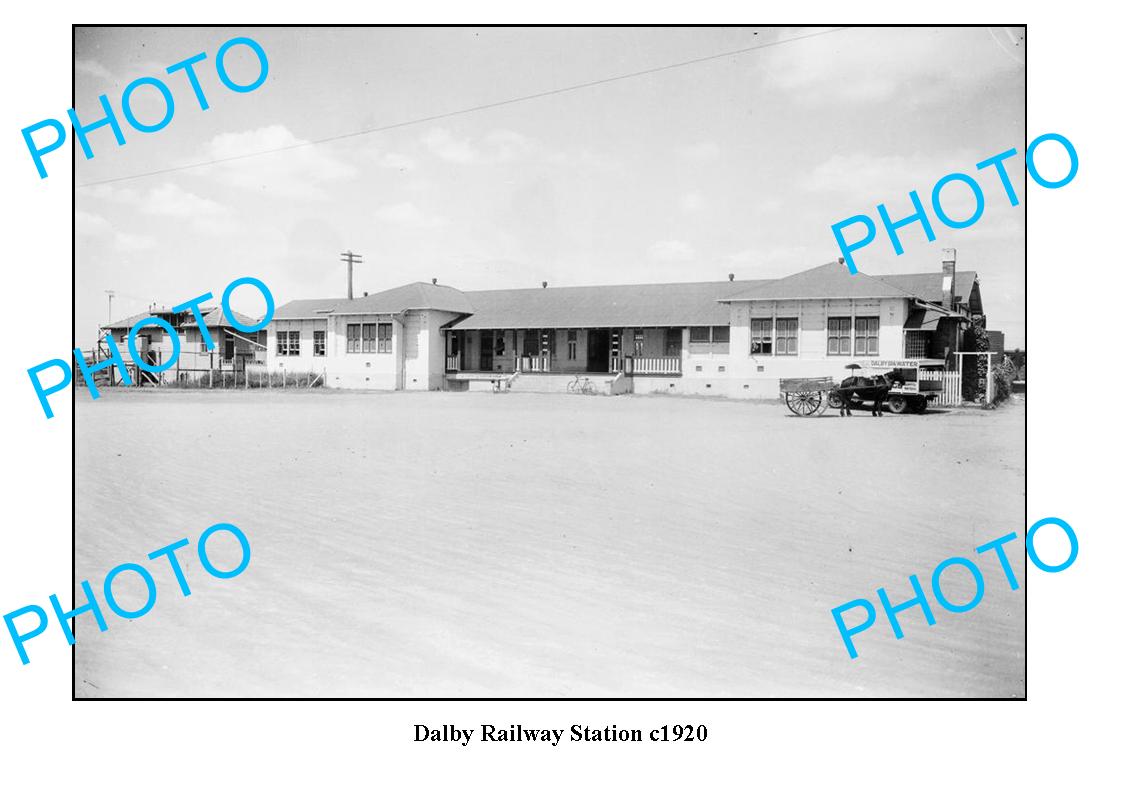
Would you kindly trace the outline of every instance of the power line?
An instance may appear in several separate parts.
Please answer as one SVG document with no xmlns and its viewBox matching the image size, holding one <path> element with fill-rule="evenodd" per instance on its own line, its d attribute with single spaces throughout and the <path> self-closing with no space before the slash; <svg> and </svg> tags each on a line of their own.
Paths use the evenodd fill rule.
<svg viewBox="0 0 1123 796">
<path fill-rule="evenodd" d="M 229 162 L 317 145 L 439 120 L 602 85 L 752 52 L 784 44 L 826 35 L 848 29 L 846 26 L 815 32 L 767 43 L 643 70 L 582 83 L 457 110 L 377 127 L 370 128 L 266 150 L 161 169 L 143 173 L 79 184 L 75 188 L 85 188 L 105 184 L 126 181 Z"/>
</svg>

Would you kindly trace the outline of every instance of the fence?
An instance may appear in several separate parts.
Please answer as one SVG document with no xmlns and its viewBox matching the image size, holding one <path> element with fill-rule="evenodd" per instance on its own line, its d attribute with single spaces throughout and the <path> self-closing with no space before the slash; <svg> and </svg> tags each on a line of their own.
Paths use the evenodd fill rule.
<svg viewBox="0 0 1123 796">
<path fill-rule="evenodd" d="M 610 372 L 627 372 L 626 360 L 632 359 L 632 373 L 636 375 L 681 375 L 681 357 L 650 357 L 612 356 L 610 362 Z"/>
<path fill-rule="evenodd" d="M 962 394 L 962 374 L 958 372 L 950 372 L 934 370 L 922 370 L 919 375 L 921 382 L 937 382 L 942 389 L 938 396 L 930 403 L 935 406 L 958 406 L 963 403 Z"/>
</svg>

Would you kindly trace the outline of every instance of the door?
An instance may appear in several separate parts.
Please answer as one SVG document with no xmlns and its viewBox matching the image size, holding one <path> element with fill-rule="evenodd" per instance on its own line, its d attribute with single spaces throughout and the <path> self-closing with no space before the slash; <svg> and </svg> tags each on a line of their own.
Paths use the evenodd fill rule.
<svg viewBox="0 0 1123 796">
<path fill-rule="evenodd" d="M 609 334 L 607 329 L 589 329 L 587 337 L 587 371 L 592 372 L 609 372 Z"/>
<path fill-rule="evenodd" d="M 493 370 L 493 351 L 494 339 L 492 330 L 483 330 L 481 334 L 480 370 L 488 372 Z"/>
</svg>

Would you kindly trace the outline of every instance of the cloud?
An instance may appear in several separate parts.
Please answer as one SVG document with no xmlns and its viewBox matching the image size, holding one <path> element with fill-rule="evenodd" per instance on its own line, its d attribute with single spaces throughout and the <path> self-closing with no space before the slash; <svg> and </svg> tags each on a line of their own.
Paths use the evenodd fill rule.
<svg viewBox="0 0 1123 796">
<path fill-rule="evenodd" d="M 960 95 L 963 91 L 988 86 L 995 76 L 1021 68 L 996 43 L 995 38 L 982 28 L 901 28 L 869 29 L 855 28 L 825 36 L 770 49 L 761 54 L 767 84 L 803 105 L 858 105 L 896 101 L 912 106 L 938 99 Z"/>
<path fill-rule="evenodd" d="M 99 185 L 84 190 L 82 197 L 83 201 L 106 202 L 124 206 L 146 215 L 171 219 L 180 223 L 187 222 L 195 229 L 212 234 L 228 233 L 233 227 L 231 222 L 232 210 L 224 205 L 185 190 L 171 182 L 166 182 L 145 192 L 133 188 L 108 185 Z"/>
<path fill-rule="evenodd" d="M 210 215 L 224 215 L 229 212 L 228 208 L 212 200 L 203 198 L 184 190 L 173 183 L 166 183 L 156 188 L 152 189 L 142 206 L 143 211 L 149 214 L 189 219 Z"/>
<path fill-rule="evenodd" d="M 687 242 L 675 240 L 663 240 L 652 244 L 648 250 L 649 258 L 661 262 L 685 262 L 693 260 L 695 256 L 694 248 Z"/>
<path fill-rule="evenodd" d="M 679 207 L 682 212 L 688 214 L 696 213 L 705 208 L 705 201 L 702 195 L 697 191 L 691 191 L 682 195 L 679 199 Z"/>
<path fill-rule="evenodd" d="M 720 147 L 714 141 L 704 141 L 681 147 L 676 151 L 680 158 L 689 162 L 698 163 L 712 162 L 720 157 L 721 153 Z"/>
<path fill-rule="evenodd" d="M 950 172 L 964 172 L 975 176 L 984 189 L 984 193 L 990 192 L 990 184 L 985 184 L 990 175 L 980 173 L 976 176 L 974 164 L 986 157 L 986 153 L 972 153 L 959 151 L 938 155 L 929 154 L 903 155 L 875 155 L 863 153 L 835 154 L 818 164 L 799 180 L 798 186 L 806 192 L 817 195 L 832 193 L 841 195 L 868 206 L 864 212 L 872 211 L 876 204 L 885 203 L 887 208 L 899 203 L 909 206 L 908 192 L 915 189 L 927 208 L 929 206 L 932 188 L 939 179 Z M 861 207 L 855 207 L 853 212 L 862 212 Z"/>
<path fill-rule="evenodd" d="M 75 212 L 75 235 L 104 241 L 115 250 L 122 253 L 139 251 L 154 248 L 156 244 L 155 240 L 146 236 L 137 235 L 116 230 L 110 222 L 102 216 L 80 210 Z"/>
<path fill-rule="evenodd" d="M 116 84 L 117 78 L 103 64 L 91 59 L 84 59 L 74 61 L 74 69 L 76 74 L 81 74 L 90 76 L 102 81 Z"/>
<path fill-rule="evenodd" d="M 382 207 L 374 213 L 375 218 L 381 221 L 398 226 L 415 229 L 430 228 L 442 225 L 446 221 L 441 217 L 427 215 L 410 201 Z"/>
<path fill-rule="evenodd" d="M 210 166 L 198 172 L 239 188 L 263 193 L 277 197 L 322 200 L 332 195 L 326 188 L 329 184 L 352 179 L 357 173 L 355 167 L 339 158 L 330 151 L 329 145 L 308 145 L 308 141 L 297 137 L 282 124 L 252 130 L 218 135 L 206 146 L 203 154 L 206 159 L 219 160 L 230 158 L 244 158 Z M 242 156 L 278 149 L 283 150 L 249 157 Z"/>
<path fill-rule="evenodd" d="M 479 152 L 472 144 L 470 138 L 458 139 L 445 129 L 437 128 L 430 131 L 423 136 L 422 141 L 432 153 L 443 159 L 451 162 L 464 164 L 477 162 L 480 158 Z"/>
<path fill-rule="evenodd" d="M 515 131 L 506 129 L 497 129 L 490 132 L 477 142 L 470 138 L 454 136 L 450 131 L 442 128 L 434 128 L 426 133 L 421 139 L 423 144 L 434 154 L 446 161 L 462 164 L 501 163 L 517 161 L 541 151 L 541 147 L 535 140 Z"/>
</svg>

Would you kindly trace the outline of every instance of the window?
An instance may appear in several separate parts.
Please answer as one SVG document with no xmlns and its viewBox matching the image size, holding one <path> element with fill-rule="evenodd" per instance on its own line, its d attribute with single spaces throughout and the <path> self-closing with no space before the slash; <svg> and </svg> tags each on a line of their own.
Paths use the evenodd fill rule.
<svg viewBox="0 0 1123 796">
<path fill-rule="evenodd" d="M 641 329 L 633 330 L 633 353 L 635 357 L 643 357 L 644 341 L 644 330 Z"/>
<path fill-rule="evenodd" d="M 494 334 L 493 348 L 494 356 L 500 357 L 505 355 L 505 331 L 495 331 Z M 492 334 L 491 332 L 485 332 L 485 334 L 489 340 Z"/>
<path fill-rule="evenodd" d="M 282 356 L 299 356 L 300 352 L 300 344 L 299 331 L 279 331 L 277 334 L 277 355 Z"/>
<path fill-rule="evenodd" d="M 879 319 L 875 317 L 857 317 L 855 321 L 854 350 L 857 356 L 865 355 L 878 356 L 878 341 Z"/>
<path fill-rule="evenodd" d="M 313 336 L 313 356 L 325 356 L 326 352 L 326 331 L 314 331 Z"/>
<path fill-rule="evenodd" d="M 750 321 L 751 341 L 751 346 L 750 350 L 752 355 L 771 355 L 773 351 L 772 330 L 772 318 L 757 318 Z"/>
<path fill-rule="evenodd" d="M 577 348 L 578 342 L 576 330 L 568 330 L 567 335 L 567 355 L 569 360 L 575 360 L 577 357 Z"/>
<path fill-rule="evenodd" d="M 776 318 L 776 354 L 786 356 L 796 356 L 798 352 L 798 318 Z"/>
<path fill-rule="evenodd" d="M 690 328 L 690 334 L 689 341 L 692 343 L 709 343 L 710 341 L 711 327 L 705 326 L 695 326 Z"/>
<path fill-rule="evenodd" d="M 347 353 L 392 353 L 392 323 L 369 323 L 365 324 L 347 324 Z"/>
<path fill-rule="evenodd" d="M 715 344 L 722 343 L 728 343 L 730 339 L 730 330 L 728 326 L 716 326 L 712 328 L 712 340 Z"/>
<path fill-rule="evenodd" d="M 851 340 L 851 319 L 847 317 L 830 317 L 828 321 L 828 340 L 827 355 L 849 356 Z"/>
</svg>

